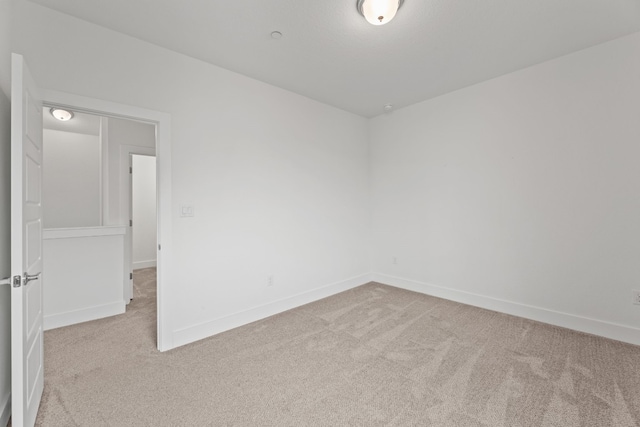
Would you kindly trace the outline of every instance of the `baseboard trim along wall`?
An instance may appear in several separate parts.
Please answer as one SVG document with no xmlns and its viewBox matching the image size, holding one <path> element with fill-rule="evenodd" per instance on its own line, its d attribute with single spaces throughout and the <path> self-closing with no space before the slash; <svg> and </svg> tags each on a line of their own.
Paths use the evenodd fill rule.
<svg viewBox="0 0 640 427">
<path fill-rule="evenodd" d="M 132 267 L 134 270 L 146 268 L 156 267 L 157 263 L 156 260 L 148 260 L 144 261 L 137 261 L 132 263 L 133 267 Z"/>
<path fill-rule="evenodd" d="M 48 330 L 102 318 L 121 314 L 125 312 L 125 301 L 119 301 L 117 302 L 90 307 L 78 310 L 44 316 L 43 320 L 44 326 L 44 330 Z"/>
<path fill-rule="evenodd" d="M 546 309 L 457 290 L 408 279 L 396 277 L 379 273 L 374 273 L 370 276 L 372 281 L 391 286 L 482 308 L 541 322 L 574 330 L 634 344 L 640 346 L 640 329 L 627 326 Z"/>
<path fill-rule="evenodd" d="M 318 288 L 270 303 L 223 317 L 207 322 L 174 331 L 173 346 L 177 347 L 209 337 L 265 318 L 336 294 L 365 284 L 371 281 L 371 275 L 367 273 L 348 279 Z"/>
<path fill-rule="evenodd" d="M 11 415 L 11 393 L 7 393 L 7 394 L 4 398 L 0 403 L 0 426 L 7 426 L 9 419 Z"/>
</svg>

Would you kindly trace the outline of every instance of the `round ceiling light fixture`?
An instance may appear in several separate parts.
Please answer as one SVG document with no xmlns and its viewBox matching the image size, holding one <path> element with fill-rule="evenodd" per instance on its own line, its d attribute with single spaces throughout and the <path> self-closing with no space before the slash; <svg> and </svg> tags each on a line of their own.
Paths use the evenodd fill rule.
<svg viewBox="0 0 640 427">
<path fill-rule="evenodd" d="M 398 10 L 403 4 L 404 0 L 357 0 L 357 11 L 370 23 L 374 25 L 384 25 L 394 18 Z"/>
<path fill-rule="evenodd" d="M 71 120 L 74 116 L 73 112 L 63 109 L 54 107 L 54 108 L 49 109 L 53 117 L 60 121 L 67 121 Z"/>
</svg>

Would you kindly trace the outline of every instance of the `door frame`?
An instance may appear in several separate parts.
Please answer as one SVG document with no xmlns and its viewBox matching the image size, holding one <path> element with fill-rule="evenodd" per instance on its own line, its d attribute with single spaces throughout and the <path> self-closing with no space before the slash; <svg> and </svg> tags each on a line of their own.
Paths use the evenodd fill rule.
<svg viewBox="0 0 640 427">
<path fill-rule="evenodd" d="M 153 110 L 62 92 L 50 90 L 42 90 L 43 106 L 52 106 L 65 107 L 72 110 L 104 116 L 145 122 L 155 125 L 156 135 L 156 146 L 155 153 L 156 157 L 157 215 L 157 345 L 159 351 L 165 351 L 174 348 L 172 321 L 171 314 L 167 307 L 167 301 L 171 301 L 172 267 L 172 213 L 171 158 L 171 118 L 170 114 Z"/>
</svg>

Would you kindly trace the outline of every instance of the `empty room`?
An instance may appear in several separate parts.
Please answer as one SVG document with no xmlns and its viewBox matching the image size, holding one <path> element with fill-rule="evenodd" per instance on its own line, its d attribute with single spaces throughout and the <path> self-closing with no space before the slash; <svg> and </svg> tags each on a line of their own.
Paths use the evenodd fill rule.
<svg viewBox="0 0 640 427">
<path fill-rule="evenodd" d="M 1 426 L 294 426 L 636 426 L 640 425 L 640 102 L 640 0 L 384 0 L 274 1 L 0 0 L 0 421 Z M 113 289 L 119 314 L 86 310 L 82 323 L 47 323 L 51 270 L 89 290 L 106 279 L 86 266 L 60 268 L 48 255 L 41 213 L 47 210 L 47 158 L 42 119 L 54 106 L 69 112 L 142 123 L 156 135 L 150 153 L 122 151 L 94 161 L 110 174 L 101 195 L 132 187 L 121 160 L 137 154 L 155 157 L 155 217 L 144 221 L 151 246 L 137 262 L 143 270 L 122 267 Z M 108 226 L 129 230 L 130 221 L 123 194 L 103 212 L 117 211 Z M 57 156 L 70 163 L 77 159 L 62 148 Z M 77 312 L 66 310 L 57 318 L 69 319 Z"/>
</svg>

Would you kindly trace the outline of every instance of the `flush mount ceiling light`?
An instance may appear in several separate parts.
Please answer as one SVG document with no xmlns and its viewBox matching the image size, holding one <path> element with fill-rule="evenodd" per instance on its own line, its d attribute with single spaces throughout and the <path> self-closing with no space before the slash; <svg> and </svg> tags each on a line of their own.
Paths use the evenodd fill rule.
<svg viewBox="0 0 640 427">
<path fill-rule="evenodd" d="M 374 25 L 384 25 L 393 19 L 397 11 L 403 4 L 404 0 L 357 0 L 357 8 L 359 13 L 364 16 L 368 22 Z"/>
<path fill-rule="evenodd" d="M 51 108 L 50 111 L 54 118 L 61 121 L 67 121 L 73 118 L 74 114 L 70 111 L 58 108 Z"/>
</svg>

